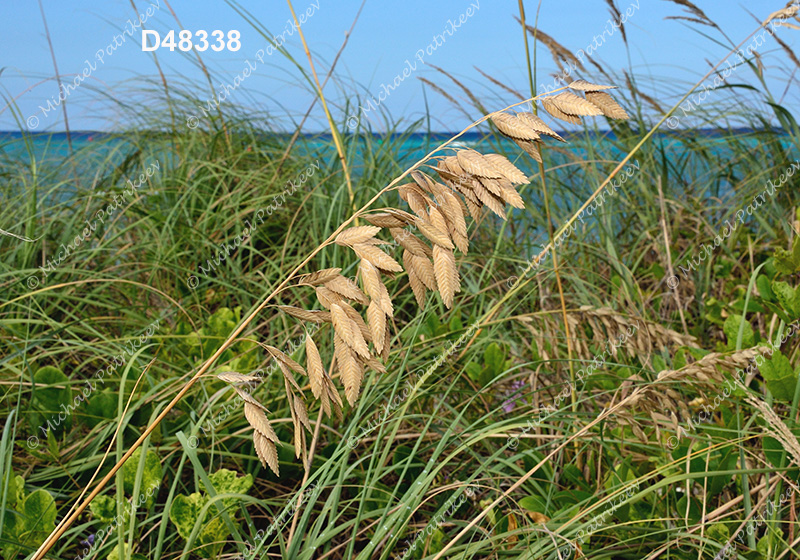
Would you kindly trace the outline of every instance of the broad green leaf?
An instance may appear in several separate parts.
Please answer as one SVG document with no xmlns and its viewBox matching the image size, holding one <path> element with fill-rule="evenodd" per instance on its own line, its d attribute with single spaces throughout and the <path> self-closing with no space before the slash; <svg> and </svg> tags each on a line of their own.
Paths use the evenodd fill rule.
<svg viewBox="0 0 800 560">
<path fill-rule="evenodd" d="M 31 401 L 31 407 L 37 414 L 31 414 L 31 426 L 34 431 L 40 431 L 40 427 L 47 424 L 47 420 L 54 420 L 53 425 L 56 431 L 60 432 L 71 425 L 71 416 L 66 413 L 67 407 L 71 404 L 72 392 L 68 385 L 69 378 L 57 368 L 52 366 L 44 366 L 37 371 L 34 376 L 35 387 Z M 66 415 L 65 421 L 58 422 L 58 413 Z"/>
<path fill-rule="evenodd" d="M 771 358 L 763 362 L 759 369 L 764 379 L 769 390 L 776 399 L 787 401 L 792 401 L 794 396 L 797 379 L 797 375 L 792 369 L 790 362 L 784 355 L 779 352 L 775 352 Z"/>
<path fill-rule="evenodd" d="M 798 313 L 796 302 L 796 291 L 788 283 L 780 281 L 773 281 L 771 287 L 779 303 L 789 316 L 793 318 L 797 317 Z"/>
<path fill-rule="evenodd" d="M 170 509 L 169 516 L 170 520 L 174 523 L 181 537 L 188 539 L 195 524 L 200 514 L 201 509 L 208 499 L 201 494 L 197 492 L 187 496 L 180 494 L 176 496 Z"/>
<path fill-rule="evenodd" d="M 112 394 L 110 390 L 104 390 L 93 395 L 88 401 L 86 408 L 86 412 L 82 419 L 88 427 L 93 427 L 106 419 L 115 419 L 117 410 L 117 397 Z"/>
<path fill-rule="evenodd" d="M 94 516 L 103 522 L 110 522 L 117 514 L 115 500 L 109 496 L 103 495 L 99 495 L 89 505 L 90 510 Z"/>
<path fill-rule="evenodd" d="M 759 274 L 756 281 L 756 285 L 759 293 L 763 299 L 770 301 L 774 300 L 775 296 L 771 288 L 769 279 L 763 274 Z"/>
<path fill-rule="evenodd" d="M 157 454 L 151 450 L 148 450 L 146 455 L 144 468 L 140 485 L 139 492 L 146 495 L 146 507 L 149 508 L 153 502 L 153 488 L 160 486 L 162 479 L 162 468 Z M 139 500 L 139 496 L 133 496 L 134 487 L 141 454 L 141 448 L 137 448 L 126 463 L 122 466 L 123 474 L 123 487 L 125 492 L 132 497 L 135 501 Z"/>
<path fill-rule="evenodd" d="M 724 321 L 723 330 L 727 338 L 729 349 L 735 349 L 740 326 L 744 320 L 744 329 L 742 335 L 741 348 L 749 348 L 755 345 L 755 334 L 753 329 L 749 322 L 745 321 L 741 315 L 731 315 Z"/>
<path fill-rule="evenodd" d="M 501 347 L 496 343 L 491 343 L 484 352 L 484 361 L 490 373 L 495 377 L 501 373 L 502 373 L 505 362 L 505 354 Z"/>
</svg>

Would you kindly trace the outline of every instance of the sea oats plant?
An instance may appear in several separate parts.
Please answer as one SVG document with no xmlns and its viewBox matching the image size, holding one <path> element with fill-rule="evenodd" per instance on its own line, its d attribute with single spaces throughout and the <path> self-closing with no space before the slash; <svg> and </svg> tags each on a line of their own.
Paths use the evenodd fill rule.
<svg viewBox="0 0 800 560">
<path fill-rule="evenodd" d="M 343 387 L 346 399 L 351 406 L 357 401 L 367 368 L 386 374 L 383 362 L 389 357 L 393 311 L 392 298 L 383 280 L 405 272 L 419 306 L 425 306 L 427 290 L 438 292 L 445 306 L 450 309 L 461 286 L 455 252 L 468 253 L 469 242 L 466 215 L 471 215 L 477 224 L 485 208 L 505 220 L 507 206 L 523 209 L 525 203 L 514 187 L 528 183 L 528 177 L 504 156 L 497 154 L 483 154 L 471 149 L 456 149 L 451 156 L 428 156 L 407 173 L 414 181 L 394 187 L 412 212 L 388 207 L 374 213 L 357 213 L 370 224 L 343 229 L 333 239 L 333 243 L 351 250 L 357 259 L 361 287 L 341 274 L 342 268 L 323 269 L 293 278 L 291 289 L 312 288 L 323 310 L 309 310 L 294 306 L 280 306 L 281 311 L 303 321 L 330 324 L 332 330 L 334 353 L 333 365 Z M 332 375 L 326 372 L 318 347 L 311 336 L 306 336 L 306 368 L 278 349 L 265 345 L 282 372 L 293 423 L 295 455 L 306 463 L 306 431 L 312 432 L 302 389 L 294 377 L 295 372 L 307 378 L 313 394 L 329 417 L 333 411 L 341 418 L 343 405 Z M 586 96 L 566 91 L 541 98 L 542 107 L 552 116 L 571 123 L 580 122 L 581 117 L 602 115 L 616 119 L 628 119 L 628 114 L 604 91 L 614 87 L 576 80 L 567 87 Z M 244 413 L 253 430 L 254 447 L 261 462 L 278 474 L 278 438 L 267 417 L 267 409 L 238 385 L 257 381 L 258 377 L 230 372 L 219 375 L 244 399 Z M 535 114 L 498 112 L 489 116 L 499 129 L 539 162 L 542 135 L 565 141 Z M 388 245 L 402 248 L 402 265 L 381 247 Z M 394 241 L 379 238 L 386 231 Z M 356 307 L 366 308 L 364 317 Z M 430 175 L 418 170 L 428 167 Z M 431 177 L 438 173 L 441 183 Z"/>
</svg>

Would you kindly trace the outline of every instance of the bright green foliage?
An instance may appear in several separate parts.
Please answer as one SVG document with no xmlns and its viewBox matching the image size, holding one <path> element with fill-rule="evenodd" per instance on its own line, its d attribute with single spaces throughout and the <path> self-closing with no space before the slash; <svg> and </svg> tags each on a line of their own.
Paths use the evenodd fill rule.
<svg viewBox="0 0 800 560">
<path fill-rule="evenodd" d="M 146 500 L 145 502 L 147 509 L 152 505 L 154 498 L 152 489 L 161 485 L 162 479 L 162 469 L 159 457 L 154 451 L 148 450 L 145 460 L 144 468 L 140 485 L 139 492 L 145 495 Z M 136 449 L 130 458 L 124 465 L 122 469 L 123 475 L 123 483 L 124 491 L 129 495 L 133 495 L 137 471 L 139 467 L 139 462 L 141 455 L 141 447 Z M 140 502 L 142 501 L 138 496 L 134 496 L 134 499 Z"/>
<path fill-rule="evenodd" d="M 776 352 L 758 368 L 766 382 L 767 387 L 775 398 L 780 400 L 789 401 L 793 399 L 798 376 L 797 372 L 792 369 L 789 359 L 779 352 Z"/>
<path fill-rule="evenodd" d="M 210 498 L 206 493 L 195 492 L 188 496 L 180 494 L 175 497 L 169 515 L 170 519 L 176 527 L 181 537 L 188 540 L 195 526 L 199 520 L 203 524 L 197 536 L 196 544 L 201 547 L 197 552 L 206 557 L 212 558 L 218 556 L 226 539 L 230 533 L 224 521 L 219 514 L 218 502 L 208 509 L 204 518 L 200 519 L 202 509 Z M 221 494 L 233 493 L 244 494 L 249 490 L 253 483 L 253 478 L 251 474 L 241 477 L 237 477 L 235 472 L 227 469 L 221 469 L 209 476 L 216 493 Z M 231 498 L 222 500 L 223 507 L 227 509 L 235 504 L 237 500 Z"/>
<path fill-rule="evenodd" d="M 18 554 L 28 555 L 40 545 L 55 528 L 56 508 L 53 497 L 46 491 L 41 489 L 36 490 L 26 496 L 24 492 L 24 479 L 20 476 L 14 476 L 9 482 L 9 508 L 5 513 L 2 535 L 4 541 L 2 545 L 2 554 L 5 560 L 15 560 Z"/>
<path fill-rule="evenodd" d="M 728 341 L 728 349 L 735 349 L 740 328 L 743 322 L 743 317 L 740 315 L 730 315 L 726 320 L 723 326 L 723 329 Z M 742 335 L 741 348 L 749 348 L 755 345 L 755 334 L 751 324 L 747 321 L 744 321 L 744 329 Z"/>
<path fill-rule="evenodd" d="M 30 425 L 34 432 L 40 432 L 40 426 L 47 426 L 47 421 L 50 420 L 54 431 L 61 433 L 64 429 L 68 429 L 72 423 L 71 415 L 67 415 L 65 420 L 59 423 L 51 421 L 61 412 L 64 416 L 66 407 L 72 403 L 72 392 L 68 385 L 69 379 L 61 370 L 52 366 L 43 366 L 34 375 L 35 388 L 31 402 L 31 408 L 33 412 L 30 416 Z"/>
<path fill-rule="evenodd" d="M 488 345 L 484 351 L 483 358 L 483 364 L 472 362 L 466 365 L 466 370 L 471 379 L 482 386 L 489 383 L 500 375 L 510 367 L 513 362 L 506 360 L 506 351 L 498 344 L 493 342 Z"/>
</svg>

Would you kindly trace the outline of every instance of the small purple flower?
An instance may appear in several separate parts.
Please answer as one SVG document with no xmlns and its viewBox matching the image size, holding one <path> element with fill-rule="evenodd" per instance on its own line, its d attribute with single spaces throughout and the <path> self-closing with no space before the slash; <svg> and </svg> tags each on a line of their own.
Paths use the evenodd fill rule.
<svg viewBox="0 0 800 560">
<path fill-rule="evenodd" d="M 93 546 L 95 539 L 95 534 L 90 534 L 88 538 L 80 543 L 82 545 L 88 546 L 89 547 Z"/>
<path fill-rule="evenodd" d="M 505 394 L 506 397 L 513 397 L 505 400 L 502 406 L 503 410 L 507 413 L 512 412 L 516 405 L 516 400 L 514 396 L 519 394 L 525 386 L 527 384 L 521 380 L 517 380 L 512 383 L 511 387 Z"/>
</svg>

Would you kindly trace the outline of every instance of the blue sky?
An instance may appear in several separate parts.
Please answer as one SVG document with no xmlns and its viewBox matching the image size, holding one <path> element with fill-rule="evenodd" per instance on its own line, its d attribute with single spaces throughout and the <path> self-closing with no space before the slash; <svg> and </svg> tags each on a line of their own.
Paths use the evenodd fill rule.
<svg viewBox="0 0 800 560">
<path fill-rule="evenodd" d="M 232 104 L 274 116 L 273 126 L 290 128 L 308 109 L 314 97 L 297 66 L 279 51 L 268 54 L 270 42 L 237 12 L 246 11 L 264 28 L 263 32 L 284 46 L 303 70 L 309 67 L 298 35 L 287 23 L 291 16 L 286 1 L 228 3 L 222 0 L 135 0 L 136 12 L 128 0 L 42 0 L 58 67 L 65 83 L 76 84 L 66 97 L 71 129 L 108 130 L 126 124 L 126 114 L 152 111 L 143 92 L 160 81 L 156 59 L 170 84 L 180 84 L 199 99 L 208 100 L 228 89 L 223 105 Z M 452 0 L 392 2 L 368 0 L 336 68 L 337 80 L 330 81 L 325 90 L 334 116 L 342 122 L 360 112 L 346 112 L 343 104 L 357 92 L 363 97 L 374 96 L 394 118 L 419 119 L 430 108 L 435 130 L 454 130 L 467 124 L 467 117 L 442 96 L 423 85 L 419 76 L 436 82 L 461 101 L 467 97 L 428 65 L 433 64 L 450 72 L 494 108 L 516 99 L 482 77 L 475 66 L 517 91 L 529 92 L 522 30 L 513 17 L 519 13 L 515 0 Z M 606 37 L 593 54 L 593 59 L 615 74 L 631 67 L 646 93 L 667 105 L 682 89 L 700 78 L 726 51 L 685 23 L 664 18 L 683 14 L 679 6 L 663 0 L 615 0 L 621 12 L 633 11 L 626 27 L 629 49 L 618 31 Z M 0 19 L 0 86 L 4 96 L 0 130 L 19 130 L 18 118 L 28 123 L 28 129 L 57 131 L 65 129 L 62 108 L 47 110 L 48 99 L 54 108 L 59 92 L 38 3 L 33 0 L 4 2 Z M 296 12 L 308 14 L 302 28 L 313 54 L 318 75 L 323 79 L 354 20 L 361 2 L 353 0 L 293 0 Z M 573 52 L 587 48 L 608 27 L 609 9 L 604 0 L 542 0 L 539 16 L 540 28 Z M 202 52 L 202 59 L 213 75 L 213 94 L 192 54 L 161 48 L 153 52 L 142 52 L 140 30 L 125 34 L 143 14 L 144 26 L 164 36 L 170 29 L 240 31 L 241 48 L 237 51 Z M 783 0 L 742 3 L 714 0 L 697 0 L 697 4 L 737 43 L 758 25 L 748 10 L 761 19 L 784 5 Z M 759 49 L 772 77 L 769 82 L 777 98 L 784 96 L 784 80 L 794 68 L 772 38 Z M 551 83 L 556 68 L 547 50 L 538 48 L 539 83 Z M 318 105 L 304 129 L 312 131 L 328 128 Z M 782 29 L 779 37 L 795 48 L 800 31 Z M 783 102 L 793 109 L 798 109 L 798 91 L 788 90 Z M 535 20 L 538 2 L 525 2 L 528 21 Z M 732 81 L 751 81 L 749 69 L 738 70 Z M 364 115 L 380 130 L 383 123 L 372 113 Z M 719 32 L 706 27 L 702 31 L 721 41 Z M 181 117 L 202 116 L 202 111 L 196 108 Z M 112 99 L 128 107 L 123 111 Z"/>
</svg>

